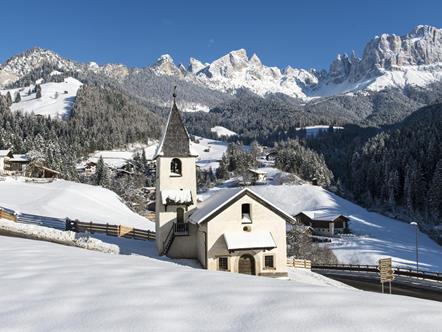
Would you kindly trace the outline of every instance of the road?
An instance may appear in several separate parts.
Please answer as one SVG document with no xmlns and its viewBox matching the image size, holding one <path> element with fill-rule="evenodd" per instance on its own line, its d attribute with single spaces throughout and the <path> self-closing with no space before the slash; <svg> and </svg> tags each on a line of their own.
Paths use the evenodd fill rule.
<svg viewBox="0 0 442 332">
<path fill-rule="evenodd" d="M 395 280 L 392 283 L 392 294 L 408 296 L 442 302 L 442 282 L 437 282 L 429 281 L 412 278 L 397 276 Z M 359 289 L 374 292 L 382 292 L 380 281 L 376 273 L 365 273 L 345 271 L 319 270 L 313 270 L 313 271 L 356 288 Z M 388 284 L 385 284 L 385 293 L 389 292 Z"/>
</svg>

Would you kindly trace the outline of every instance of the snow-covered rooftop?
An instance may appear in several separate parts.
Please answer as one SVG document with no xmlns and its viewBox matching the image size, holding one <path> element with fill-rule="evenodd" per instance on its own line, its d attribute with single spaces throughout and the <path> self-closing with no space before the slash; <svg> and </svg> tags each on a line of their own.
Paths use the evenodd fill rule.
<svg viewBox="0 0 442 332">
<path fill-rule="evenodd" d="M 240 232 L 228 232 L 224 233 L 224 237 L 228 250 L 249 249 L 260 249 L 265 248 L 270 249 L 276 247 L 276 244 L 270 232 L 260 231 L 252 231 L 250 232 L 244 231 Z"/>
<path fill-rule="evenodd" d="M 162 203 L 163 205 L 172 204 L 192 204 L 193 200 L 192 199 L 192 195 L 191 190 L 187 189 L 172 189 L 168 190 L 161 190 L 161 195 Z"/>
<path fill-rule="evenodd" d="M 9 154 L 11 150 L 9 149 L 5 149 L 7 150 L 0 150 L 0 157 L 4 157 L 8 155 Z"/>
<path fill-rule="evenodd" d="M 274 204 L 264 198 L 251 189 L 246 187 L 247 188 L 236 188 L 220 190 L 209 198 L 200 203 L 194 213 L 190 216 L 189 221 L 193 223 L 198 224 L 202 222 L 209 217 L 215 212 L 223 209 L 227 204 L 235 199 L 241 195 L 248 192 L 257 197 L 262 201 L 266 203 L 274 209 L 279 212 L 287 218 L 293 220 L 292 216 L 287 213 L 279 208 Z"/>
</svg>

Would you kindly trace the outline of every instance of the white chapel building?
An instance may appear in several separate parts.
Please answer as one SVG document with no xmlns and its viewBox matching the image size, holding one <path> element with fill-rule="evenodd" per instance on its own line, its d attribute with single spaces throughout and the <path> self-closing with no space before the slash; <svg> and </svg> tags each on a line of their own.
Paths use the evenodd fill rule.
<svg viewBox="0 0 442 332">
<path fill-rule="evenodd" d="M 286 221 L 295 222 L 291 216 L 248 188 L 223 189 L 201 203 L 197 204 L 196 155 L 191 152 L 189 135 L 184 125 L 175 101 L 174 94 L 174 102 L 160 143 L 155 156 L 157 168 L 156 191 L 156 243 L 159 253 L 174 258 L 193 258 L 198 260 L 204 268 L 211 270 L 221 270 L 256 275 L 278 277 L 287 275 Z"/>
</svg>

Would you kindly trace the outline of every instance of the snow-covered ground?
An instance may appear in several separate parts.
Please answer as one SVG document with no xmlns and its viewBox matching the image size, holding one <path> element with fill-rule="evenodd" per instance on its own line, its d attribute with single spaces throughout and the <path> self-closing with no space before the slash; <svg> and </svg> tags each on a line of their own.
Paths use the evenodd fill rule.
<svg viewBox="0 0 442 332">
<path fill-rule="evenodd" d="M 222 272 L 214 272 L 197 269 L 175 263 L 137 255 L 113 255 L 50 243 L 17 238 L 0 237 L 0 259 L 2 263 L 0 271 L 0 308 L 1 329 L 5 331 L 225 331 L 366 331 L 439 331 L 442 318 L 442 303 L 399 296 L 365 292 L 346 288 L 326 286 L 309 278 L 309 283 L 281 280 Z"/>
<path fill-rule="evenodd" d="M 37 225 L 33 225 L 14 222 L 4 219 L 0 219 L 0 233 L 9 236 L 16 236 L 26 238 L 51 242 L 93 250 L 109 253 L 118 254 L 119 252 L 119 246 L 109 243 L 104 242 L 98 239 L 82 234 L 77 233 L 70 231 L 64 231 Z"/>
<path fill-rule="evenodd" d="M 338 196 L 320 187 L 307 184 L 301 185 L 274 185 L 254 186 L 252 189 L 282 209 L 293 215 L 305 210 L 322 212 L 334 214 L 344 214 L 350 218 L 350 228 L 353 234 L 333 238 L 331 246 L 339 261 L 343 263 L 364 264 L 377 264 L 378 259 L 384 257 L 392 257 L 395 265 L 405 265 L 413 268 L 415 264 L 415 228 L 407 223 L 380 215 L 369 211 Z M 425 233 L 419 233 L 419 268 L 434 271 L 442 271 L 442 247 L 432 240 Z M 229 190 L 221 188 L 216 188 L 198 197 L 203 200 L 217 190 Z"/>
<path fill-rule="evenodd" d="M 93 162 L 97 163 L 100 157 L 102 157 L 104 162 L 108 167 L 113 168 L 119 168 L 123 166 L 128 162 L 134 158 L 135 152 L 128 150 L 105 150 L 101 151 L 97 151 L 89 156 L 85 163 L 89 162 Z"/>
<path fill-rule="evenodd" d="M 237 133 L 230 130 L 224 127 L 220 126 L 216 126 L 212 128 L 211 127 L 211 132 L 216 134 L 218 138 L 225 137 L 237 136 Z"/>
<path fill-rule="evenodd" d="M 155 226 L 154 223 L 130 210 L 121 200 L 119 196 L 113 192 L 98 186 L 94 186 L 62 180 L 57 180 L 51 183 L 33 183 L 27 182 L 22 178 L 14 179 L 9 177 L 4 181 L 0 181 L 0 206 L 12 209 L 18 212 L 33 214 L 51 217 L 78 219 L 84 222 L 92 221 L 99 223 L 106 223 L 120 225 L 142 229 L 154 230 Z"/>
<path fill-rule="evenodd" d="M 69 77 L 63 80 L 65 81 L 59 83 L 51 82 L 41 84 L 42 94 L 41 98 L 36 99 L 36 93 L 27 94 L 29 90 L 34 88 L 34 86 L 28 87 L 5 90 L 1 90 L 0 92 L 3 96 L 9 91 L 13 99 L 13 101 L 17 92 L 21 94 L 21 101 L 18 103 L 13 103 L 11 107 L 11 111 L 21 111 L 25 113 L 32 113 L 45 116 L 58 117 L 68 115 L 73 106 L 77 92 L 82 83 L 76 79 Z"/>
</svg>

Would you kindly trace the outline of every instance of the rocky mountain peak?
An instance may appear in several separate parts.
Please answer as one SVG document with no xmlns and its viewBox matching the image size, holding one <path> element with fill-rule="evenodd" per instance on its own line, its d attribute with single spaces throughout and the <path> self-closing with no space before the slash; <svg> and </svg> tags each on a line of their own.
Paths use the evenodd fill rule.
<svg viewBox="0 0 442 332">
<path fill-rule="evenodd" d="M 189 65 L 187 69 L 190 72 L 194 74 L 196 74 L 204 68 L 207 66 L 200 61 L 196 59 L 191 57 L 189 61 Z"/>
<path fill-rule="evenodd" d="M 151 67 L 151 68 L 156 74 L 161 75 L 169 75 L 167 76 L 177 75 L 181 77 L 183 74 L 181 70 L 174 64 L 174 61 L 172 57 L 168 54 L 162 54 L 157 60 Z"/>
</svg>

